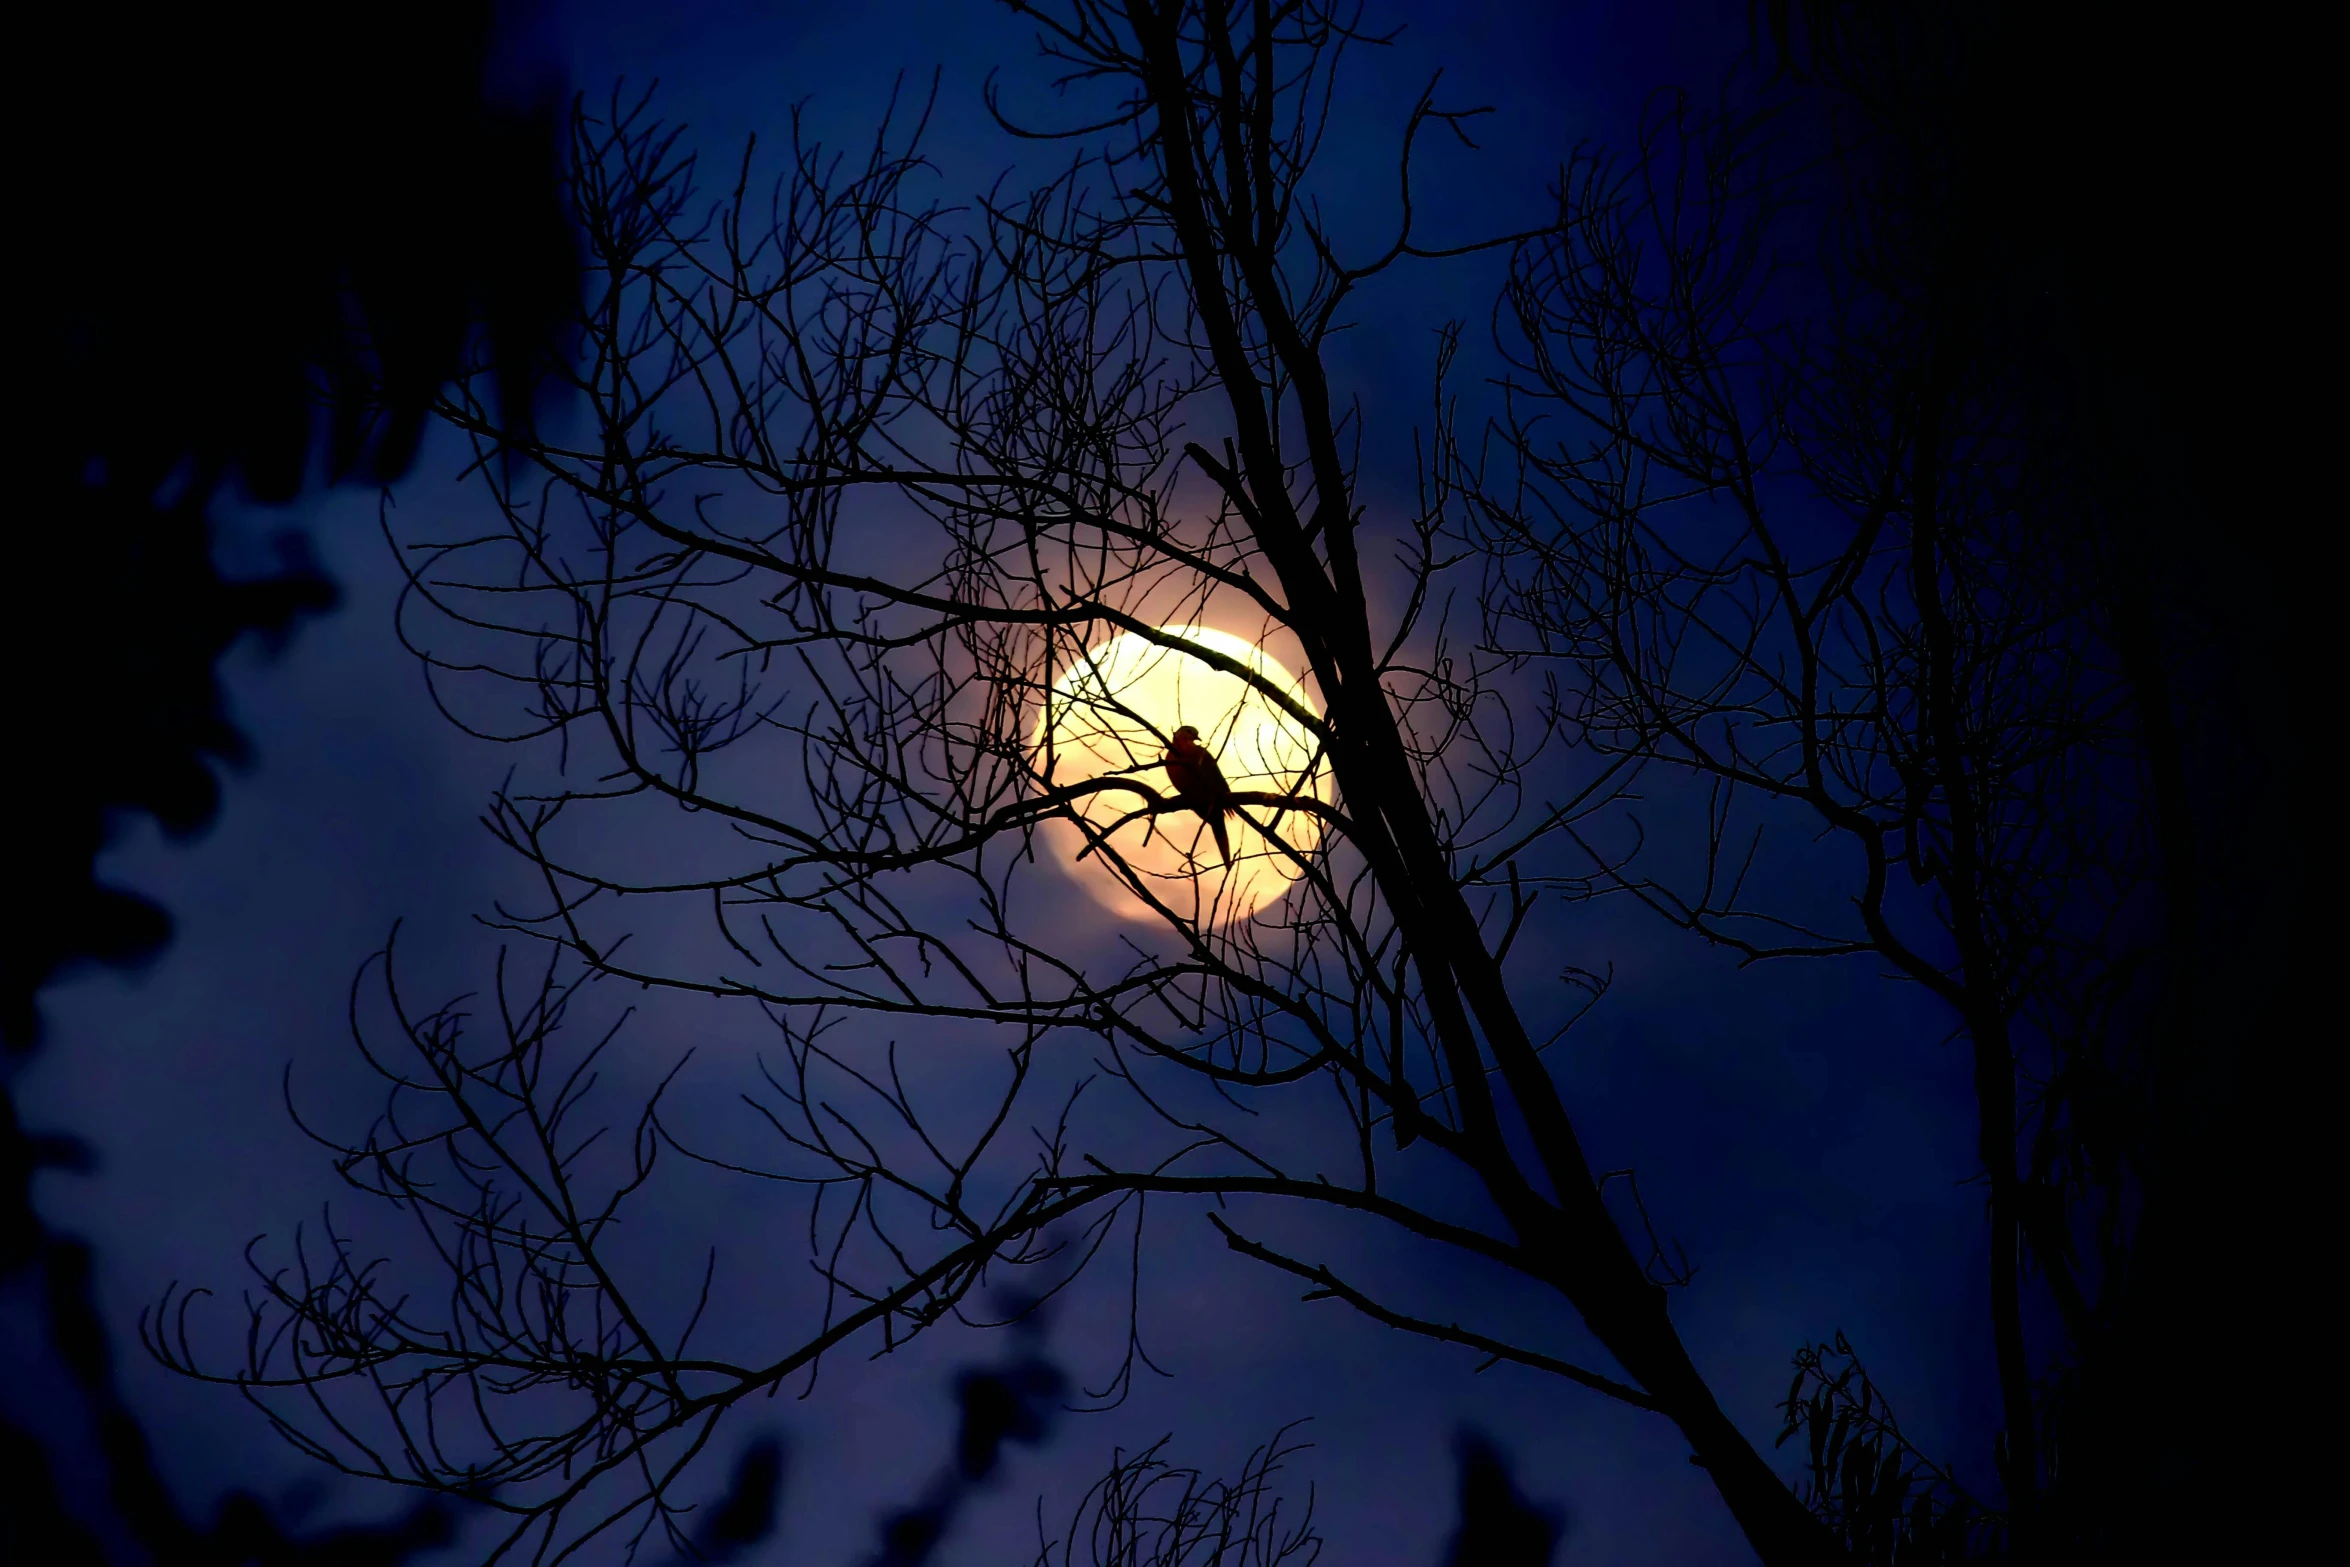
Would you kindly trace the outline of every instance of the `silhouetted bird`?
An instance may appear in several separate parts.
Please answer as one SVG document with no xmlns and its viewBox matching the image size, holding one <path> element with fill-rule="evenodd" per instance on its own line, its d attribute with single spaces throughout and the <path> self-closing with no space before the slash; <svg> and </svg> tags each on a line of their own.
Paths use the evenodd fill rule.
<svg viewBox="0 0 2350 1567">
<path fill-rule="evenodd" d="M 1197 728 L 1187 725 L 1175 730 L 1165 764 L 1168 779 L 1180 799 L 1208 823 L 1224 864 L 1230 865 L 1229 839 L 1224 817 L 1231 809 L 1231 792 L 1212 754 L 1199 744 Z"/>
</svg>

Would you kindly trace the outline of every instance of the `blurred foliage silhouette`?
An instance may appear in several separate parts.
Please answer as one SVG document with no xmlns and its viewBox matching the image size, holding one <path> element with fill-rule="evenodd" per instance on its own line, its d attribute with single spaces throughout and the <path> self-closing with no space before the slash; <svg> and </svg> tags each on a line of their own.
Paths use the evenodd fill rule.
<svg viewBox="0 0 2350 1567">
<path fill-rule="evenodd" d="M 14 769 L 23 821 L 10 854 L 11 928 L 0 954 L 0 1030 L 13 1072 L 41 1033 L 35 992 L 75 964 L 144 962 L 168 937 L 169 919 L 151 900 L 96 881 L 93 860 L 109 838 L 143 815 L 177 839 L 202 831 L 219 806 L 215 768 L 246 762 L 246 745 L 225 714 L 214 665 L 242 637 L 279 649 L 301 618 L 331 608 L 336 593 L 289 532 L 274 574 L 232 579 L 215 565 L 213 503 L 225 484 L 262 505 L 293 502 L 313 480 L 386 482 L 408 469 L 436 389 L 461 369 L 488 365 L 508 413 L 526 423 L 574 293 L 574 247 L 556 196 L 555 93 L 492 91 L 492 6 L 485 0 L 371 2 L 306 14 L 279 7 L 40 7 L 17 25 L 20 59 L 38 63 L 39 87 L 12 96 L 19 145 L 42 149 L 24 167 L 22 211 L 37 215 L 42 304 L 28 315 L 18 446 L 6 660 L 15 677 L 15 733 L 39 747 L 40 765 Z M 444 1504 L 430 1501 L 387 1529 L 290 1541 L 251 1496 L 231 1496 L 210 1527 L 188 1521 L 164 1488 L 135 1419 L 115 1393 L 82 1245 L 47 1232 L 30 1204 L 35 1171 L 73 1163 L 68 1143 L 25 1133 L 11 1096 L 0 1097 L 0 1287 L 40 1298 L 50 1346 L 95 1427 L 104 1473 L 48 1474 L 41 1417 L 7 1430 L 11 1490 L 28 1489 L 6 1521 L 26 1560 L 75 1560 L 134 1547 L 168 1563 L 393 1562 L 446 1537 Z"/>
<path fill-rule="evenodd" d="M 1466 1432 L 1455 1446 L 1459 1471 L 1459 1523 L 1443 1567 L 1550 1567 L 1568 1528 L 1564 1514 L 1535 1504 L 1521 1494 L 1500 1451 L 1485 1436 Z"/>
<path fill-rule="evenodd" d="M 953 1462 L 919 1503 L 889 1516 L 882 1524 L 880 1545 L 871 1567 L 922 1567 L 931 1562 L 970 1493 L 994 1477 L 1008 1445 L 1035 1446 L 1045 1442 L 1068 1386 L 1062 1371 L 1033 1352 L 1006 1366 L 967 1369 L 956 1377 L 954 1387 L 958 1416 Z"/>
<path fill-rule="evenodd" d="M 120 817 L 144 812 L 177 836 L 201 830 L 218 806 L 212 763 L 243 760 L 243 744 L 223 714 L 211 667 L 228 644 L 250 633 L 279 644 L 297 618 L 332 604 L 332 588 L 296 555 L 273 577 L 227 582 L 213 567 L 210 504 L 226 480 L 260 503 L 291 502 L 325 462 L 324 478 L 385 482 L 409 467 L 436 389 L 470 363 L 486 364 L 510 415 L 525 424 L 573 297 L 574 247 L 555 192 L 555 101 L 495 104 L 484 91 L 492 22 L 488 0 L 350 6 L 297 24 L 276 7 L 165 8 L 129 26 L 99 7 L 43 7 L 24 42 L 52 75 L 37 108 L 46 155 L 28 169 L 47 259 L 43 309 L 33 320 L 25 465 L 32 482 L 12 568 L 41 591 L 9 617 L 14 668 L 43 671 L 21 687 L 19 723 L 41 739 L 52 764 L 23 779 L 45 830 L 21 844 L 16 894 L 39 913 L 2 952 L 6 1037 L 21 1050 L 37 1032 L 31 993 L 67 963 L 133 961 L 155 950 L 169 927 L 151 902 L 94 884 L 89 861 Z"/>
<path fill-rule="evenodd" d="M 686 1560 L 722 1563 L 743 1559 L 776 1530 L 786 1468 L 786 1449 L 780 1438 L 770 1435 L 756 1438 L 744 1447 L 728 1488 L 693 1535 L 693 1548 Z"/>
</svg>

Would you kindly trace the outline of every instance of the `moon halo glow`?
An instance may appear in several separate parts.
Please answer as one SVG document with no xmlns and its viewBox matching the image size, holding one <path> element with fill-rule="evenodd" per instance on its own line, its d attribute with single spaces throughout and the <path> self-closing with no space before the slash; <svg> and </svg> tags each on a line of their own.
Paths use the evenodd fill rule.
<svg viewBox="0 0 2350 1567">
<path fill-rule="evenodd" d="M 1163 763 L 1174 730 L 1194 726 L 1233 791 L 1330 798 L 1330 774 L 1308 729 L 1248 681 L 1139 633 L 1125 632 L 1104 641 L 1054 681 L 1032 734 L 1037 766 L 1052 786 L 1123 775 L 1172 798 Z M 1211 924 L 1246 918 L 1286 892 L 1321 839 L 1322 821 L 1310 812 L 1245 803 L 1228 818 L 1233 864 L 1222 867 L 1206 823 L 1189 809 L 1137 817 L 1145 798 L 1128 789 L 1105 789 L 1077 801 L 1077 811 L 1160 901 L 1181 915 Z M 1040 824 L 1042 842 L 1096 903 L 1123 918 L 1144 921 L 1160 918 L 1124 881 L 1076 823 L 1057 816 Z M 1240 636 L 1193 625 L 1168 625 L 1160 636 L 1221 654 L 1317 716 L 1318 707 L 1291 671 Z"/>
</svg>

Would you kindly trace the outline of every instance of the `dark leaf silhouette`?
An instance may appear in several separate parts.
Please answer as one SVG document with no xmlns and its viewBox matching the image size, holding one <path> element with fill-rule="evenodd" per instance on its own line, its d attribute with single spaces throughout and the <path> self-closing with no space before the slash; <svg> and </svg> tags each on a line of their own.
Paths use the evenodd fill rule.
<svg viewBox="0 0 2350 1567">
<path fill-rule="evenodd" d="M 1043 1440 L 1066 1389 L 1066 1379 L 1056 1367 L 1033 1357 L 1003 1369 L 965 1372 L 957 1381 L 956 1394 L 960 1415 L 957 1443 L 958 1470 L 965 1481 L 981 1481 L 993 1475 L 1007 1442 L 1033 1446 Z"/>
<path fill-rule="evenodd" d="M 702 1559 L 720 1563 L 737 1559 L 775 1532 L 785 1473 L 785 1448 L 779 1437 L 767 1436 L 755 1440 L 743 1450 L 726 1493 L 720 1498 L 695 1537 L 695 1548 Z"/>
<path fill-rule="evenodd" d="M 1550 1567 L 1566 1531 L 1566 1518 L 1559 1510 L 1534 1504 L 1519 1489 L 1501 1452 L 1485 1436 L 1465 1432 L 1455 1445 L 1459 1479 L 1458 1506 L 1459 1522 L 1442 1567 Z"/>
<path fill-rule="evenodd" d="M 1036 1446 L 1046 1439 L 1067 1387 L 1066 1376 L 1050 1363 L 1033 1354 L 1004 1367 L 966 1369 L 953 1384 L 958 1415 L 953 1468 L 937 1480 L 921 1503 L 887 1517 L 873 1567 L 923 1567 L 946 1537 L 967 1495 L 995 1475 L 1007 1445 Z"/>
</svg>

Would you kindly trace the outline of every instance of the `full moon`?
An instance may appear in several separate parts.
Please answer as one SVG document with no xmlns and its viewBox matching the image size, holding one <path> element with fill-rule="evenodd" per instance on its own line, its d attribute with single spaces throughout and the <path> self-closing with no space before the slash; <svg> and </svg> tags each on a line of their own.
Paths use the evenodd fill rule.
<svg viewBox="0 0 2350 1567">
<path fill-rule="evenodd" d="M 1173 732 L 1191 725 L 1235 794 L 1304 795 L 1327 803 L 1331 778 L 1308 729 L 1246 680 L 1130 631 L 1098 645 L 1055 682 L 1033 734 L 1037 768 L 1054 787 L 1107 776 L 1129 776 L 1167 798 L 1175 794 L 1163 766 Z M 1189 809 L 1127 819 L 1146 802 L 1128 789 L 1107 789 L 1082 798 L 1076 809 L 1159 901 L 1179 914 L 1206 924 L 1242 920 L 1282 896 L 1301 872 L 1296 857 L 1308 856 L 1321 840 L 1322 822 L 1311 813 L 1260 803 L 1241 804 L 1228 819 L 1233 863 L 1223 866 L 1207 823 Z M 1145 922 L 1160 917 L 1124 882 L 1075 822 L 1057 817 L 1042 823 L 1041 839 L 1096 902 L 1121 917 Z M 1193 625 L 1168 625 L 1161 635 L 1225 656 L 1317 716 L 1320 710 L 1291 671 L 1239 636 Z"/>
</svg>

